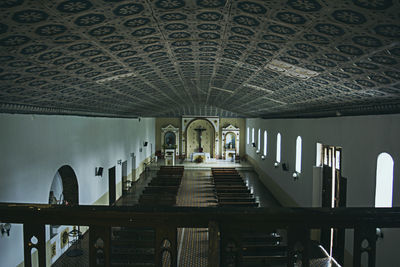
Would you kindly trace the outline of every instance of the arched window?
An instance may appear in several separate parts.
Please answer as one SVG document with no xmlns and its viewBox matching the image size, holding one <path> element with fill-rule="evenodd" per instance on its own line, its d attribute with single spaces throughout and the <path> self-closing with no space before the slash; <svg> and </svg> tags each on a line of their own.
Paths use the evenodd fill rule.
<svg viewBox="0 0 400 267">
<path fill-rule="evenodd" d="M 276 146 L 277 144 L 276 151 L 276 162 L 280 163 L 281 161 L 281 135 L 279 132 L 277 135 L 277 141 Z"/>
<path fill-rule="evenodd" d="M 392 207 L 393 182 L 393 172 L 394 162 L 392 157 L 387 153 L 380 153 L 377 159 L 376 180 L 375 203 L 375 207 Z"/>
<path fill-rule="evenodd" d="M 256 142 L 255 141 L 255 132 L 253 127 L 252 129 L 252 143 Z"/>
<path fill-rule="evenodd" d="M 247 127 L 247 144 L 251 143 L 250 142 L 250 129 L 251 128 Z"/>
<path fill-rule="evenodd" d="M 302 153 L 302 139 L 299 135 L 296 140 L 296 159 L 295 170 L 297 173 L 301 173 L 301 169 Z"/>
<path fill-rule="evenodd" d="M 262 130 L 258 129 L 258 140 L 257 147 L 258 151 L 260 151 L 261 143 L 261 131 Z"/>
<path fill-rule="evenodd" d="M 263 155 L 266 156 L 267 154 L 267 132 L 265 129 L 264 134 L 264 138 Z"/>
</svg>

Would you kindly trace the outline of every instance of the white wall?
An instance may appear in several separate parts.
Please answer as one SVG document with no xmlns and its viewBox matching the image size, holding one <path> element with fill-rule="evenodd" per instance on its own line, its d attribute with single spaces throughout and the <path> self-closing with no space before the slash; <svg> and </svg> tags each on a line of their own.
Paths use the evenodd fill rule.
<svg viewBox="0 0 400 267">
<path fill-rule="evenodd" d="M 0 202 L 37 203 L 48 203 L 49 192 L 54 176 L 59 168 L 64 165 L 70 165 L 74 170 L 78 179 L 80 204 L 93 204 L 108 192 L 108 168 L 116 166 L 117 197 L 120 196 L 119 184 L 121 180 L 121 165 L 117 165 L 117 160 L 127 161 L 131 164 L 130 153 L 135 153 L 137 166 L 143 161 L 150 156 L 150 145 L 143 147 L 143 140 L 155 145 L 155 118 L 135 119 L 97 118 L 67 116 L 23 115 L 0 114 Z M 2 266 L 15 266 L 23 260 L 22 245 L 22 227 L 13 226 L 10 237 L 0 237 L 0 257 Z M 104 167 L 103 177 L 95 177 L 95 167 Z M 140 148 L 144 148 L 142 152 L 138 152 Z M 129 171 L 132 166 L 128 166 Z"/>
<path fill-rule="evenodd" d="M 275 119 L 271 120 L 251 119 L 246 119 L 246 127 L 255 128 L 255 133 L 260 127 L 262 134 L 265 129 L 268 133 L 268 153 L 265 160 L 261 160 L 260 156 L 255 153 L 256 149 L 246 143 L 246 154 L 253 159 L 256 166 L 265 174 L 261 177 L 265 184 L 277 186 L 272 191 L 276 193 L 283 192 L 275 196 L 286 205 L 295 205 L 306 207 L 312 207 L 312 187 L 313 167 L 316 161 L 316 143 L 342 147 L 342 176 L 347 177 L 347 207 L 373 207 L 375 199 L 375 182 L 377 157 L 382 152 L 388 152 L 394 159 L 394 169 L 393 206 L 400 207 L 400 115 L 383 115 L 381 116 L 368 116 L 313 119 Z M 385 229 L 385 239 L 378 242 L 378 259 L 377 266 L 394 266 L 392 262 L 396 245 L 395 239 L 400 240 L 399 231 Z M 302 138 L 302 172 L 300 177 L 296 182 L 292 177 L 295 165 L 295 159 L 296 139 L 299 134 Z M 289 171 L 285 172 L 280 168 L 274 168 L 276 148 L 276 136 L 279 131 L 282 136 L 282 162 L 289 163 Z M 346 247 L 351 250 L 351 238 L 347 236 L 347 240 L 350 244 Z M 386 255 L 382 255 L 384 250 L 387 250 Z"/>
</svg>

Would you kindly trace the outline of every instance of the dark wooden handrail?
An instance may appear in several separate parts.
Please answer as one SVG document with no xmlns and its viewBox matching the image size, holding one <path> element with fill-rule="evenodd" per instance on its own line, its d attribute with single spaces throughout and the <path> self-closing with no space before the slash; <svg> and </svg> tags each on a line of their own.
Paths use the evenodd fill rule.
<svg viewBox="0 0 400 267">
<path fill-rule="evenodd" d="M 171 251 L 174 262 L 176 262 L 176 229 L 181 227 L 196 228 L 208 228 L 212 226 L 221 229 L 221 236 L 228 237 L 229 232 L 233 233 L 239 229 L 247 229 L 284 228 L 288 229 L 288 258 L 292 260 L 296 240 L 306 243 L 310 229 L 331 228 L 347 228 L 354 229 L 354 266 L 359 266 L 362 252 L 361 242 L 365 239 L 374 245 L 376 240 L 375 231 L 376 227 L 385 228 L 400 228 L 400 208 L 284 208 L 280 207 L 272 208 L 184 207 L 99 206 L 91 205 L 69 206 L 38 204 L 0 203 L 0 222 L 23 223 L 25 240 L 30 240 L 30 236 L 38 236 L 38 240 L 44 240 L 44 225 L 89 225 L 90 236 L 101 237 L 106 245 L 106 252 L 110 243 L 109 236 L 110 226 L 153 227 L 156 232 L 156 242 L 160 242 L 167 238 L 173 245 Z M 30 249 L 33 245 L 24 240 L 25 256 L 25 266 L 30 266 Z M 39 242 L 38 250 L 43 251 L 39 255 L 39 262 L 45 263 L 45 255 L 43 242 Z M 375 258 L 375 245 L 369 252 L 371 262 L 369 266 L 374 266 Z M 156 248 L 156 266 L 159 266 L 160 251 Z M 94 262 L 95 252 L 91 249 L 91 266 L 96 266 Z M 212 236 L 217 236 L 214 229 L 210 229 Z M 226 245 L 221 238 L 221 246 Z M 308 266 L 308 261 L 304 261 L 304 266 Z M 293 262 L 288 262 L 288 266 L 293 266 Z M 107 259 L 109 262 L 109 254 L 105 254 Z M 221 253 L 221 260 L 226 257 Z M 215 258 L 209 261 L 216 262 Z M 89 240 L 93 243 L 97 240 Z"/>
<path fill-rule="evenodd" d="M 144 223 L 148 225 L 163 222 L 168 218 L 168 223 L 181 227 L 202 227 L 207 226 L 209 221 L 228 221 L 242 224 L 273 223 L 277 223 L 283 227 L 298 223 L 307 224 L 309 228 L 322 226 L 331 227 L 341 227 L 352 228 L 362 223 L 375 224 L 379 227 L 400 227 L 400 208 L 290 208 L 286 207 L 270 208 L 228 208 L 206 207 L 151 207 L 129 206 L 116 206 L 90 205 L 68 206 L 41 204 L 0 203 L 0 221 L 14 223 L 34 222 L 42 224 L 87 225 L 128 225 Z"/>
</svg>

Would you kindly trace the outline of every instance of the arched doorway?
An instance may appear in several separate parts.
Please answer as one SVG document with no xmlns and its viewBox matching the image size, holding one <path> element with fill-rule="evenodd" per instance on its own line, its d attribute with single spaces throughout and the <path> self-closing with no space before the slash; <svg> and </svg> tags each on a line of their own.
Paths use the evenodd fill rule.
<svg viewBox="0 0 400 267">
<path fill-rule="evenodd" d="M 186 155 L 189 159 L 191 154 L 195 152 L 199 152 L 199 137 L 201 140 L 201 144 L 202 152 L 206 153 L 210 153 L 210 157 L 213 158 L 215 157 L 214 149 L 215 141 L 215 129 L 211 122 L 205 119 L 198 118 L 190 122 L 186 128 L 185 134 L 186 146 Z M 205 129 L 201 133 L 195 129 Z"/>
<path fill-rule="evenodd" d="M 64 165 L 58 169 L 56 173 L 53 178 L 49 193 L 49 204 L 56 205 L 79 205 L 79 195 L 77 178 L 73 169 L 68 165 Z M 50 225 L 50 238 L 52 238 L 58 234 L 59 234 L 60 225 Z"/>
<path fill-rule="evenodd" d="M 78 185 L 77 178 L 73 169 L 69 165 L 65 165 L 60 167 L 54 176 L 51 186 L 49 194 L 49 204 L 56 204 L 75 205 L 79 205 L 79 190 Z"/>
</svg>

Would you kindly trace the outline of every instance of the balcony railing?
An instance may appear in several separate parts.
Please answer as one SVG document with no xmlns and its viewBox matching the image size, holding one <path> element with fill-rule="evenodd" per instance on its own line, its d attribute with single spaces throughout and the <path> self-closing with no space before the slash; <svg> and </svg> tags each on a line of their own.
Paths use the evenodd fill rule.
<svg viewBox="0 0 400 267">
<path fill-rule="evenodd" d="M 24 238 L 24 258 L 25 266 L 31 266 L 31 250 L 36 247 L 39 257 L 39 266 L 46 266 L 45 225 L 84 225 L 89 226 L 89 258 L 90 266 L 111 266 L 111 227 L 140 227 L 153 228 L 155 233 L 155 241 L 154 262 L 155 266 L 162 266 L 162 258 L 165 251 L 169 253 L 172 266 L 177 267 L 177 228 L 208 228 L 209 249 L 208 258 L 209 266 L 240 266 L 241 250 L 237 248 L 239 242 L 237 233 L 245 228 L 255 232 L 267 229 L 287 229 L 287 243 L 286 252 L 287 266 L 294 266 L 296 259 L 301 258 L 302 266 L 309 266 L 309 249 L 307 245 L 310 239 L 310 229 L 332 228 L 341 229 L 354 229 L 353 266 L 361 266 L 361 253 L 368 253 L 368 267 L 375 266 L 376 258 L 376 228 L 400 228 L 400 208 L 337 208 L 333 209 L 321 208 L 233 208 L 165 207 L 150 208 L 140 207 L 78 206 L 66 206 L 31 204 L 0 203 L 0 222 L 6 222 L 23 224 Z M 98 260 L 98 249 L 102 249 L 103 258 Z M 170 246 L 166 247 L 160 246 L 164 241 L 169 241 Z M 35 244 L 30 241 L 34 235 L 39 241 Z M 95 246 L 99 238 L 102 240 L 102 247 Z M 363 241 L 368 240 L 368 247 L 362 246 Z M 303 245 L 299 252 L 299 244 Z"/>
</svg>

